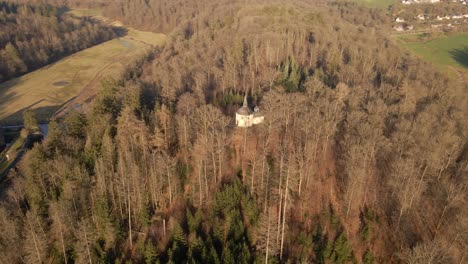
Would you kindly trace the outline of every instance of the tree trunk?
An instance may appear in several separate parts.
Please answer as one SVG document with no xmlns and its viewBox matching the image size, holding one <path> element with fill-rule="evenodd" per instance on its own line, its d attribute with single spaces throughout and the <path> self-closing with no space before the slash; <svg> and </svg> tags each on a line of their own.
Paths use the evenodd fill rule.
<svg viewBox="0 0 468 264">
<path fill-rule="evenodd" d="M 351 192 L 350 197 L 348 203 L 346 215 L 345 219 L 346 218 L 347 220 L 350 211 L 351 205 L 353 199 L 354 193 L 354 183 L 351 187 Z"/>
<path fill-rule="evenodd" d="M 65 264 L 67 264 L 68 261 L 67 260 L 66 252 L 64 242 L 62 229 L 62 225 L 59 217 L 58 216 L 57 212 L 55 212 L 55 216 L 59 226 L 60 237 L 61 239 L 62 251 L 64 258 L 64 260 Z"/>
<path fill-rule="evenodd" d="M 222 161 L 223 147 L 221 146 L 219 146 L 218 153 L 218 161 L 219 177 L 219 182 L 223 181 L 222 180 Z"/>
<path fill-rule="evenodd" d="M 207 163 L 203 162 L 204 170 L 205 185 L 206 197 L 207 198 L 209 197 L 208 188 L 207 172 L 206 164 Z"/>
<path fill-rule="evenodd" d="M 198 176 L 199 184 L 199 205 L 201 208 L 202 204 L 202 194 L 203 192 L 201 176 L 202 172 L 201 173 L 202 168 L 202 164 L 199 164 Z"/>
<path fill-rule="evenodd" d="M 187 130 L 186 117 L 185 117 L 183 122 L 184 126 L 184 139 L 185 149 L 187 153 L 189 152 L 188 147 L 188 141 Z"/>
<path fill-rule="evenodd" d="M 88 256 L 89 263 L 92 264 L 92 259 L 89 247 L 89 244 L 87 236 L 87 231 L 85 228 L 84 233 L 86 244 L 86 248 Z"/>
<path fill-rule="evenodd" d="M 131 206 L 130 195 L 130 191 L 128 194 L 128 222 L 129 234 L 129 238 L 130 250 L 132 247 L 132 228 L 131 211 Z"/>
<path fill-rule="evenodd" d="M 417 191 L 413 191 L 410 201 L 409 208 L 413 207 L 412 206 L 413 201 L 415 196 L 416 196 L 417 192 L 419 195 L 420 190 L 425 174 L 427 170 L 428 166 L 425 166 L 425 168 L 423 172 L 419 181 L 418 186 L 416 190 Z"/>
<path fill-rule="evenodd" d="M 213 174 L 213 175 L 215 179 L 215 183 L 219 182 L 218 181 L 216 165 L 216 161 L 214 148 L 213 148 L 211 156 L 212 158 Z"/>
<path fill-rule="evenodd" d="M 447 202 L 444 206 L 443 211 L 439 219 L 438 223 L 436 227 L 436 231 L 439 230 L 441 223 L 442 225 L 442 220 L 445 214 L 448 207 L 448 203 Z"/>
<path fill-rule="evenodd" d="M 254 192 L 254 186 L 255 170 L 255 163 L 256 162 L 252 163 L 251 181 L 251 196 Z"/>
<path fill-rule="evenodd" d="M 268 210 L 268 219 L 267 236 L 266 248 L 265 257 L 265 264 L 268 264 L 269 250 L 270 234 L 270 210 Z"/>
<path fill-rule="evenodd" d="M 42 263 L 43 263 L 41 257 L 39 249 L 37 243 L 38 243 L 37 240 L 35 232 L 30 221 L 30 217 L 31 218 L 29 215 L 28 220 L 28 224 L 31 230 L 33 238 L 34 245 L 35 247 L 36 253 L 38 257 L 39 262 Z"/>
<path fill-rule="evenodd" d="M 291 166 L 288 166 L 288 170 L 286 180 L 285 192 L 284 196 L 283 211 L 282 230 L 281 242 L 280 251 L 280 260 L 282 260 L 283 251 L 284 241 L 285 232 L 286 214 L 288 194 L 289 190 L 288 191 L 289 184 L 289 180 L 290 172 L 289 167 Z"/>
<path fill-rule="evenodd" d="M 282 188 L 279 194 L 280 199 L 278 211 L 277 224 L 277 230 L 276 243 L 278 243 L 280 239 L 281 227 L 281 222 L 282 204 Z"/>
<path fill-rule="evenodd" d="M 167 176 L 168 182 L 169 200 L 169 204 L 172 205 L 172 188 L 171 179 L 170 166 L 166 166 Z M 168 162 L 170 162 L 169 160 Z"/>
<path fill-rule="evenodd" d="M 398 219 L 396 229 L 397 231 L 399 228 L 399 227 L 402 215 L 403 215 L 404 210 L 403 206 L 402 208 L 400 208 L 399 218 Z"/>
</svg>

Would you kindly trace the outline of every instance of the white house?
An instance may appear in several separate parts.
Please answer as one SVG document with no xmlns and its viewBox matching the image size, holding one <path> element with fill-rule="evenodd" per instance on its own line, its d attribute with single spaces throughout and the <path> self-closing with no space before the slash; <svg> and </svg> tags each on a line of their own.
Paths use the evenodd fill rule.
<svg viewBox="0 0 468 264">
<path fill-rule="evenodd" d="M 399 26 L 395 26 L 393 27 L 394 29 L 395 30 L 399 32 L 404 31 L 404 29 L 402 25 L 397 25 Z"/>
<path fill-rule="evenodd" d="M 402 23 L 406 21 L 402 18 L 398 17 L 395 19 L 395 22 L 400 23 Z"/>
<path fill-rule="evenodd" d="M 422 14 L 420 14 L 416 17 L 420 20 L 425 20 L 425 16 Z"/>
<path fill-rule="evenodd" d="M 441 1 L 439 0 L 402 0 L 401 3 L 405 5 L 415 4 L 424 3 L 438 3 Z"/>
<path fill-rule="evenodd" d="M 236 113 L 236 125 L 239 127 L 251 127 L 254 125 L 260 124 L 264 121 L 264 117 L 260 112 L 258 106 L 255 107 L 253 113 L 251 110 L 248 105 L 247 99 L 247 95 L 245 95 L 244 100 L 242 107 L 239 108 Z"/>
</svg>

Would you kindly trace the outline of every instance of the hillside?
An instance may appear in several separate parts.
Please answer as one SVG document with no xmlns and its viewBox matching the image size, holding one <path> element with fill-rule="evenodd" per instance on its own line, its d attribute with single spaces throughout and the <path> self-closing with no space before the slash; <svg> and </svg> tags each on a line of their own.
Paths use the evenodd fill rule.
<svg viewBox="0 0 468 264">
<path fill-rule="evenodd" d="M 43 66 L 57 61 L 66 56 L 116 37 L 116 33 L 112 28 L 88 19 L 72 17 L 63 12 L 63 8 L 54 7 L 49 5 L 20 4 L 4 1 L 0 1 L 0 22 L 2 29 L 0 32 L 0 83 L 5 81 L 32 71 Z"/>
<path fill-rule="evenodd" d="M 103 14 L 147 30 L 161 30 L 169 34 L 165 45 L 152 51 L 114 82 L 107 82 L 90 103 L 88 111 L 73 109 L 49 124 L 49 133 L 46 139 L 26 153 L 20 165 L 7 176 L 0 199 L 0 261 L 14 263 L 349 263 L 464 263 L 468 246 L 467 205 L 468 163 L 466 134 L 467 130 L 465 84 L 454 79 L 396 44 L 389 35 L 392 19 L 384 9 L 372 9 L 350 2 L 292 0 L 218 1 L 125 1 L 103 8 Z M 236 116 L 263 115 L 264 122 L 248 128 L 236 126 Z"/>
<path fill-rule="evenodd" d="M 21 123 L 24 109 L 33 109 L 39 122 L 46 122 L 55 114 L 61 113 L 68 109 L 80 107 L 94 97 L 101 87 L 101 82 L 107 79 L 117 78 L 132 67 L 134 63 L 145 56 L 152 48 L 163 44 L 166 37 L 162 34 L 141 31 L 120 25 L 114 25 L 100 17 L 83 16 L 83 10 L 77 11 L 73 10 L 68 13 L 73 14 L 74 19 L 82 19 L 109 27 L 113 27 L 115 31 L 119 31 L 123 35 L 114 39 L 77 52 L 72 55 L 65 57 L 54 63 L 22 76 L 0 84 L 0 124 L 16 124 Z"/>
</svg>

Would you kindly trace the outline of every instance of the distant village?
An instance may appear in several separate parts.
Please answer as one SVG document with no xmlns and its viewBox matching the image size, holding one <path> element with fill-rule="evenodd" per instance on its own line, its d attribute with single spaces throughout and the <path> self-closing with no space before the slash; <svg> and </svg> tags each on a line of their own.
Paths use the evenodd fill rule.
<svg viewBox="0 0 468 264">
<path fill-rule="evenodd" d="M 415 28 L 415 25 L 424 23 L 425 27 L 430 25 L 430 28 L 426 27 L 424 29 L 438 29 L 449 30 L 459 25 L 463 25 L 468 24 L 468 12 L 463 13 L 441 14 L 422 13 L 418 14 L 410 19 L 395 15 L 394 20 L 395 23 L 393 27 L 394 31 L 400 32 L 411 31 L 420 29 L 422 28 Z M 431 4 L 438 4 L 443 2 L 440 0 L 403 0 L 400 2 L 404 5 Z M 468 4 L 468 0 L 450 0 L 451 4 L 452 3 L 458 4 L 466 6 Z"/>
<path fill-rule="evenodd" d="M 405 5 L 417 4 L 428 3 L 439 3 L 442 1 L 438 0 L 402 0 L 401 3 Z M 459 2 L 464 5 L 466 5 L 468 1 L 468 0 L 454 0 L 450 1 L 455 3 L 458 2 Z"/>
</svg>

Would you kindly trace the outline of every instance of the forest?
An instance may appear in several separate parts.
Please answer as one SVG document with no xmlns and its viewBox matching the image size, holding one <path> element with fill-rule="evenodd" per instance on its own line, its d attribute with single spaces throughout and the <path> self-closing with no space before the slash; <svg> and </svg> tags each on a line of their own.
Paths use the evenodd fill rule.
<svg viewBox="0 0 468 264">
<path fill-rule="evenodd" d="M 467 109 L 466 84 L 451 78 L 396 45 L 387 35 L 393 18 L 384 10 L 367 8 L 351 2 L 298 0 L 143 1 L 126 0 L 102 6 L 106 15 L 136 27 L 170 34 L 168 43 L 136 61 L 118 80 L 108 79 L 86 111 L 70 111 L 63 119 L 50 121 L 48 135 L 42 143 L 34 146 L 3 182 L 0 197 L 0 262 L 11 263 L 367 263 L 466 263 L 468 256 L 468 213 L 467 195 L 468 178 Z M 258 105 L 265 118 L 263 124 L 250 128 L 234 127 L 234 116 L 246 94 L 250 108 Z"/>
<path fill-rule="evenodd" d="M 64 13 L 65 8 L 43 4 L 20 4 L 0 0 L 0 82 L 19 76 L 56 61 L 66 56 L 108 40 L 115 38 L 116 34 L 112 28 L 101 23 L 98 23 L 89 19 L 84 19 L 73 17 Z"/>
</svg>

